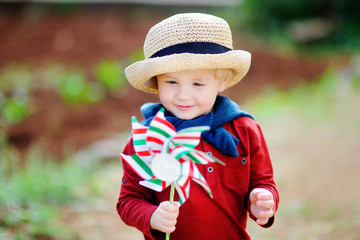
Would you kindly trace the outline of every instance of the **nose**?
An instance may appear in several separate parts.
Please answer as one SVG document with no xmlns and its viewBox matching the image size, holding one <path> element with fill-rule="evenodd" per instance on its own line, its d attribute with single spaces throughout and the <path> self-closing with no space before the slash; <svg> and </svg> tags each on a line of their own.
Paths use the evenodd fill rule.
<svg viewBox="0 0 360 240">
<path fill-rule="evenodd" d="M 177 99 L 184 101 L 184 100 L 188 100 L 190 98 L 191 94 L 191 92 L 189 88 L 185 86 L 180 86 L 178 89 L 178 90 L 176 95 Z"/>
</svg>

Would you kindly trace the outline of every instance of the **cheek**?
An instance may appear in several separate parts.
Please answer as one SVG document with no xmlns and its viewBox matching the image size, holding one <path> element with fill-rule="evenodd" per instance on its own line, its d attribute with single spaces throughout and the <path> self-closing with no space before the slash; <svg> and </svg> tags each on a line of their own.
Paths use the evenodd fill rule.
<svg viewBox="0 0 360 240">
<path fill-rule="evenodd" d="M 168 92 L 163 84 L 159 84 L 158 87 L 158 93 L 160 97 L 161 97 L 167 93 L 165 92 Z"/>
<path fill-rule="evenodd" d="M 202 106 L 206 108 L 212 108 L 216 100 L 216 98 L 217 94 L 208 94 L 210 93 L 203 95 L 197 95 L 197 103 Z"/>
<path fill-rule="evenodd" d="M 164 102 L 166 99 L 166 94 L 164 94 L 162 90 L 159 89 L 159 98 L 160 102 Z"/>
<path fill-rule="evenodd" d="M 164 88 L 159 87 L 159 98 L 160 100 L 163 104 L 168 102 L 172 100 L 173 98 L 172 91 L 170 89 Z"/>
</svg>

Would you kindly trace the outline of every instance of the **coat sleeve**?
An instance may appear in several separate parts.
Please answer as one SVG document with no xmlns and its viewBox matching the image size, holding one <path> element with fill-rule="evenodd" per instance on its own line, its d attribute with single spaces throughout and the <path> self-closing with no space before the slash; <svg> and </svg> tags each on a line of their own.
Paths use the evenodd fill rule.
<svg viewBox="0 0 360 240">
<path fill-rule="evenodd" d="M 123 166 L 123 172 L 124 172 L 119 196 L 118 201 L 116 206 L 118 214 L 121 218 L 127 225 L 136 227 L 138 229 L 149 239 L 154 239 L 151 233 L 150 220 L 152 214 L 156 209 L 158 207 L 150 203 L 152 196 L 152 191 L 148 188 L 141 186 L 138 182 L 142 180 L 126 161 L 122 160 Z M 133 146 L 132 139 L 130 139 L 124 148 L 123 153 L 127 155 L 131 155 L 134 154 L 134 150 Z"/>
<path fill-rule="evenodd" d="M 269 190 L 273 195 L 275 204 L 273 209 L 274 215 L 277 210 L 279 202 L 279 194 L 274 178 L 272 165 L 267 145 L 261 129 L 258 123 L 247 117 L 247 136 L 248 146 L 251 164 L 250 169 L 250 179 L 248 196 L 253 189 L 258 188 L 263 188 Z M 247 196 L 247 206 L 250 218 L 256 221 L 256 219 L 250 210 L 250 200 Z M 272 226 L 274 221 L 274 217 L 269 219 L 268 223 L 261 226 L 266 228 Z"/>
</svg>

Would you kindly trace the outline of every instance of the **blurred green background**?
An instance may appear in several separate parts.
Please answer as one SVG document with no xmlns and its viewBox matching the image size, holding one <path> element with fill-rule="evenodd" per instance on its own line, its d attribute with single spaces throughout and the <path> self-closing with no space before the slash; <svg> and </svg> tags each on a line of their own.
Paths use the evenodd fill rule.
<svg viewBox="0 0 360 240">
<path fill-rule="evenodd" d="M 0 239 L 141 239 L 141 233 L 123 224 L 117 215 L 115 208 L 122 174 L 120 154 L 130 132 L 130 116 L 134 115 L 141 119 L 139 108 L 143 102 L 158 100 L 156 96 L 139 92 L 129 87 L 123 72 L 127 65 L 143 58 L 142 45 L 148 29 L 157 22 L 175 13 L 186 12 L 206 12 L 226 18 L 232 28 L 235 48 L 252 52 L 252 66 L 245 80 L 223 93 L 239 103 L 240 107 L 254 114 L 263 129 L 273 161 L 275 176 L 280 192 L 281 200 L 274 227 L 264 230 L 249 220 L 249 231 L 254 239 L 360 239 L 360 193 L 357 186 L 360 181 L 360 107 L 360 31 L 359 2 L 347 0 L 251 1 L 170 1 L 163 3 L 143 0 L 138 2 L 94 3 L 76 1 L 65 3 L 60 1 L 38 2 L 0 2 Z"/>
</svg>

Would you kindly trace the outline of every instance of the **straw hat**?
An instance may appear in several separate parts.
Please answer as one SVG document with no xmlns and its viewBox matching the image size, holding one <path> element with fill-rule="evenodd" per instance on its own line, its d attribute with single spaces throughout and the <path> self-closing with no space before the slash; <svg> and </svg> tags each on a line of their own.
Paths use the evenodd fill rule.
<svg viewBox="0 0 360 240">
<path fill-rule="evenodd" d="M 199 13 L 184 13 L 182 14 L 177 14 L 162 21 L 151 28 L 148 33 L 145 40 L 143 50 L 144 50 L 145 60 L 136 62 L 126 68 L 125 73 L 130 84 L 137 89 L 145 92 L 158 93 L 156 82 L 153 80 L 156 75 L 173 72 L 201 69 L 234 69 L 233 78 L 227 83 L 226 89 L 237 83 L 245 76 L 249 69 L 251 60 L 251 53 L 241 50 L 233 50 L 231 30 L 227 22 L 220 18 L 212 15 Z"/>
</svg>

